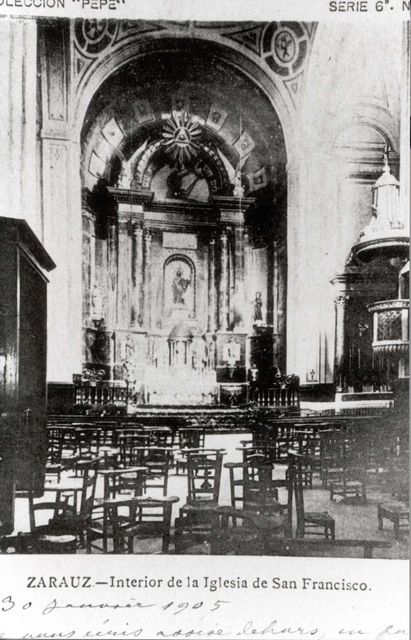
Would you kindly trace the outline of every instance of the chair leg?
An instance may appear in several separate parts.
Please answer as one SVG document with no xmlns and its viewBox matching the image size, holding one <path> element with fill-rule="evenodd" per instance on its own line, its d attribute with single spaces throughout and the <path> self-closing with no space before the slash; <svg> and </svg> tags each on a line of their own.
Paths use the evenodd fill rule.
<svg viewBox="0 0 411 640">
<path fill-rule="evenodd" d="M 378 513 L 377 517 L 378 519 L 378 530 L 382 530 L 383 528 L 383 517 L 381 513 L 380 507 L 378 507 Z"/>
<path fill-rule="evenodd" d="M 169 549 L 170 537 L 171 511 L 171 505 L 167 505 L 165 508 L 164 519 L 163 530 L 162 549 L 162 553 L 168 553 Z"/>
<path fill-rule="evenodd" d="M 393 518 L 394 529 L 394 533 L 395 539 L 398 539 L 400 534 L 399 528 L 400 529 L 399 515 Z"/>
<path fill-rule="evenodd" d="M 129 536 L 127 542 L 127 550 L 128 554 L 132 554 L 134 549 L 134 540 L 133 536 Z"/>
</svg>

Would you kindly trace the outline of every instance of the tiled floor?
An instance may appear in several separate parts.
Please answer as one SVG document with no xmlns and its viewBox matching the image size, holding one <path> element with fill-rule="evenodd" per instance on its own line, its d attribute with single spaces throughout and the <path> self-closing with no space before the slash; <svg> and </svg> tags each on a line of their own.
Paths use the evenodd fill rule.
<svg viewBox="0 0 411 640">
<path fill-rule="evenodd" d="M 403 530 L 398 541 L 394 538 L 392 523 L 385 521 L 383 530 L 378 532 L 377 523 L 377 504 L 382 500 L 390 500 L 389 496 L 380 493 L 371 487 L 367 488 L 367 504 L 345 504 L 336 497 L 335 501 L 330 501 L 329 492 L 323 489 L 318 478 L 314 476 L 314 485 L 312 489 L 304 489 L 304 502 L 306 511 L 328 511 L 336 520 L 336 538 L 384 540 L 390 542 L 392 546 L 387 549 L 374 549 L 374 558 L 408 558 L 408 531 Z M 224 462 L 234 462 L 241 461 L 240 441 L 249 439 L 247 435 L 243 433 L 239 434 L 211 435 L 207 436 L 205 446 L 211 448 L 225 448 Z M 174 471 L 169 479 L 168 495 L 178 496 L 180 501 L 173 506 L 173 520 L 178 514 L 178 508 L 186 502 L 187 486 L 187 475 L 175 475 Z M 15 531 L 29 531 L 27 498 L 18 498 L 16 502 Z M 228 469 L 223 469 L 220 494 L 220 501 L 222 505 L 230 504 L 230 491 Z M 362 557 L 362 549 L 350 549 L 339 549 L 336 556 L 353 557 Z M 144 543 L 144 553 L 158 552 L 159 548 L 157 540 L 152 543 Z M 280 465 L 275 469 L 279 477 L 284 477 L 285 467 Z M 102 495 L 102 482 L 99 478 L 97 489 L 97 495 Z M 280 501 L 284 502 L 284 496 L 280 496 Z"/>
</svg>

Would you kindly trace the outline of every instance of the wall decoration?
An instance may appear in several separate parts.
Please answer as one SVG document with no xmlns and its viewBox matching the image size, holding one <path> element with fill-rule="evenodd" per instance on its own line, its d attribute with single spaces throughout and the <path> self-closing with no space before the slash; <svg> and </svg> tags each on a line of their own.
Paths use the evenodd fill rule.
<svg viewBox="0 0 411 640">
<path fill-rule="evenodd" d="M 124 138 L 124 134 L 120 126 L 117 122 L 115 118 L 112 118 L 103 128 L 101 132 L 104 137 L 109 143 L 115 147 L 118 147 Z"/>
<path fill-rule="evenodd" d="M 249 133 L 245 129 L 236 141 L 233 146 L 239 155 L 242 160 L 251 153 L 255 146 L 255 144 Z"/>
<path fill-rule="evenodd" d="M 210 106 L 209 112 L 207 117 L 206 124 L 207 125 L 218 131 L 220 131 L 224 124 L 228 116 L 228 112 L 223 109 L 213 102 Z"/>
<path fill-rule="evenodd" d="M 237 363 L 241 360 L 241 346 L 240 342 L 233 339 L 231 339 L 223 345 L 223 354 L 222 361 L 230 367 L 235 367 Z"/>
<path fill-rule="evenodd" d="M 100 177 L 104 175 L 105 169 L 105 162 L 93 151 L 90 158 L 89 167 L 89 172 L 96 177 Z"/>
<path fill-rule="evenodd" d="M 269 24 L 265 31 L 263 38 L 262 54 L 266 62 L 275 73 L 285 78 L 296 75 L 303 63 L 307 51 L 308 41 L 308 35 L 302 24 L 295 22 L 274 22 Z"/>
<path fill-rule="evenodd" d="M 199 148 L 197 142 L 202 133 L 199 124 L 191 119 L 186 112 L 180 116 L 176 114 L 164 124 L 162 133 L 163 143 L 167 151 L 175 161 L 182 165 L 185 164 L 197 155 Z"/>
<path fill-rule="evenodd" d="M 138 99 L 133 103 L 135 116 L 139 124 L 143 124 L 147 122 L 153 121 L 155 119 L 151 104 L 148 99 Z"/>
<path fill-rule="evenodd" d="M 175 116 L 179 116 L 184 114 L 188 114 L 190 110 L 190 104 L 188 96 L 184 94 L 172 94 L 171 98 L 172 110 L 172 114 Z"/>
<path fill-rule="evenodd" d="M 195 310 L 195 270 L 192 261 L 185 256 L 181 255 L 173 255 L 165 261 L 164 270 L 164 278 L 163 291 L 164 309 L 167 316 L 173 315 L 173 312 L 183 312 L 187 318 L 193 318 Z"/>
<path fill-rule="evenodd" d="M 113 20 L 91 18 L 93 19 L 76 19 L 74 29 L 75 31 L 76 43 L 80 49 L 89 56 L 98 56 L 108 45 L 114 41 L 118 27 L 118 23 Z"/>
<path fill-rule="evenodd" d="M 250 27 L 247 27 L 240 30 L 235 31 L 231 33 L 225 33 L 224 36 L 239 43 L 257 55 L 261 55 L 261 43 L 263 30 L 265 25 L 263 24 L 255 24 Z"/>
<path fill-rule="evenodd" d="M 256 191 L 263 188 L 267 186 L 268 182 L 267 172 L 265 167 L 262 168 L 254 172 L 247 175 L 248 185 L 249 183 L 249 191 L 251 192 Z"/>
<path fill-rule="evenodd" d="M 163 232 L 163 248 L 186 249 L 197 249 L 197 235 L 192 233 L 185 233 Z"/>
</svg>

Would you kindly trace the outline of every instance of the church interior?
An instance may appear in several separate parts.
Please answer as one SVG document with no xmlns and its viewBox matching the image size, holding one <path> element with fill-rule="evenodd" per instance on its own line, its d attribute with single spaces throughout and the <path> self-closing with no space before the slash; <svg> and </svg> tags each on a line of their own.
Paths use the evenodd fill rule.
<svg viewBox="0 0 411 640">
<path fill-rule="evenodd" d="M 186 22 L 96 19 L 0 18 L 1 87 L 0 163 L 7 178 L 1 183 L 0 258 L 0 552 L 13 553 L 165 553 L 341 556 L 395 558 L 407 557 L 408 501 L 410 23 L 395 26 L 296 22 Z"/>
</svg>

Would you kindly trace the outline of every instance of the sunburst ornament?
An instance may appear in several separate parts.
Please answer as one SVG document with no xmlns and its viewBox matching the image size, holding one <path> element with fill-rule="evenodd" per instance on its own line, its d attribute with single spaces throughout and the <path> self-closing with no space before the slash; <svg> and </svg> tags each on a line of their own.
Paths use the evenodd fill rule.
<svg viewBox="0 0 411 640">
<path fill-rule="evenodd" d="M 168 153 L 172 156 L 173 160 L 183 166 L 197 156 L 200 146 L 197 142 L 202 133 L 200 125 L 195 121 L 186 113 L 175 114 L 164 124 L 162 132 L 163 142 Z"/>
</svg>

